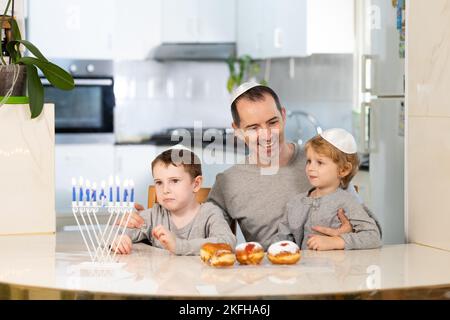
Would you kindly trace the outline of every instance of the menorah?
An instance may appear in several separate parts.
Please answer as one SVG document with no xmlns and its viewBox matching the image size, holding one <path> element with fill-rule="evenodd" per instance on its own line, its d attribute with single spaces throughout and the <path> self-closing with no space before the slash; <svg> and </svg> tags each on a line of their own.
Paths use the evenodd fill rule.
<svg viewBox="0 0 450 320">
<path fill-rule="evenodd" d="M 93 183 L 92 188 L 88 179 L 84 185 L 84 179 L 80 177 L 78 185 L 78 193 L 76 189 L 76 180 L 72 178 L 72 211 L 91 261 L 85 264 L 92 266 L 113 266 L 117 265 L 116 257 L 117 253 L 115 245 L 121 242 L 123 236 L 130 219 L 132 211 L 134 207 L 134 184 L 132 180 L 125 180 L 123 186 L 123 195 L 121 198 L 121 189 L 120 180 L 117 176 L 115 180 L 116 194 L 116 198 L 113 202 L 113 180 L 110 176 L 109 183 L 109 202 L 105 193 L 105 182 L 103 181 L 100 195 L 97 199 L 96 183 Z M 99 221 L 98 217 L 101 212 L 102 216 L 105 212 L 108 217 L 107 223 L 102 227 Z M 77 193 L 79 196 L 77 201 Z"/>
</svg>

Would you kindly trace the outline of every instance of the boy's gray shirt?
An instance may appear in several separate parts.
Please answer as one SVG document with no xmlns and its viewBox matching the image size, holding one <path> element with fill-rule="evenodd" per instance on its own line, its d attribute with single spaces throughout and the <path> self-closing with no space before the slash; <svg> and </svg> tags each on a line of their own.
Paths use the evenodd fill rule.
<svg viewBox="0 0 450 320">
<path fill-rule="evenodd" d="M 192 221 L 185 226 L 179 229 L 174 225 L 170 218 L 171 213 L 157 202 L 153 207 L 139 212 L 140 216 L 145 220 L 144 228 L 138 229 L 126 228 L 126 234 L 129 235 L 133 242 L 139 242 L 145 239 L 149 240 L 152 246 L 160 248 L 165 248 L 158 240 L 153 238 L 151 234 L 152 229 L 158 225 L 162 225 L 174 234 L 176 238 L 176 245 L 175 254 L 180 255 L 199 255 L 201 246 L 205 243 L 209 242 L 218 243 L 227 243 L 234 249 L 236 243 L 236 239 L 229 226 L 225 220 L 221 209 L 212 203 L 204 203 L 200 205 L 199 211 Z"/>
<path fill-rule="evenodd" d="M 272 175 L 261 175 L 261 168 L 252 164 L 238 164 L 217 175 L 216 180 L 207 199 L 222 208 L 229 225 L 234 219 L 238 222 L 246 241 L 257 241 L 266 249 L 273 243 L 272 239 L 277 235 L 278 225 L 284 214 L 287 202 L 300 193 L 308 191 L 311 187 L 305 173 L 306 158 L 303 148 L 294 142 L 294 154 L 286 166 L 280 167 L 277 173 Z M 368 208 L 364 207 L 369 212 Z"/>
<path fill-rule="evenodd" d="M 308 235 L 317 234 L 321 234 L 312 230 L 312 226 L 322 226 L 334 228 L 338 228 L 341 223 L 337 215 L 338 208 L 343 208 L 349 220 L 353 227 L 353 232 L 340 235 L 343 239 L 345 243 L 345 249 L 366 249 L 377 248 L 381 246 L 381 236 L 378 222 L 373 216 L 369 215 L 365 208 L 359 203 L 355 197 L 345 190 L 338 188 L 335 192 L 321 197 L 315 198 L 309 196 L 309 192 L 302 193 L 296 196 L 287 203 L 285 215 L 279 225 L 277 235 L 273 241 L 289 240 L 293 241 L 299 245 L 303 250 L 308 249 L 307 245 Z"/>
</svg>

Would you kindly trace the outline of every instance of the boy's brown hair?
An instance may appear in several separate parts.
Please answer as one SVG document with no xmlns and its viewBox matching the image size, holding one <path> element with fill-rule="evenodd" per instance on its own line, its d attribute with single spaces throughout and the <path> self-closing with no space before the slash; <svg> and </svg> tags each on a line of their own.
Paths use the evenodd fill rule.
<svg viewBox="0 0 450 320">
<path fill-rule="evenodd" d="M 201 163 L 199 158 L 192 152 L 188 150 L 180 149 L 170 149 L 165 151 L 160 154 L 152 161 L 151 166 L 153 173 L 154 166 L 159 162 L 161 162 L 167 166 L 171 164 L 175 166 L 183 166 L 185 170 L 189 174 L 192 179 L 202 175 Z"/>
<path fill-rule="evenodd" d="M 356 174 L 358 170 L 359 166 L 359 158 L 357 153 L 352 154 L 348 154 L 338 149 L 333 145 L 319 135 L 317 135 L 308 141 L 305 146 L 305 151 L 311 148 L 317 153 L 324 156 L 331 158 L 333 162 L 337 165 L 339 170 L 345 170 L 351 167 L 351 170 L 349 174 L 341 179 L 341 186 L 343 189 L 347 189 L 351 180 Z"/>
</svg>

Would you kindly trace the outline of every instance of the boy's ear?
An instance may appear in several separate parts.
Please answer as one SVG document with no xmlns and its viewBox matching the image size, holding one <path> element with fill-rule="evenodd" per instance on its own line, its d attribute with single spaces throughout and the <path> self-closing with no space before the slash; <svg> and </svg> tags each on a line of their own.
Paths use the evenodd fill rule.
<svg viewBox="0 0 450 320">
<path fill-rule="evenodd" d="M 200 176 L 195 177 L 193 182 L 194 184 L 194 193 L 197 193 L 200 189 L 202 185 L 203 178 L 200 174 Z"/>
<path fill-rule="evenodd" d="M 348 163 L 343 167 L 345 168 L 340 169 L 339 172 L 340 177 L 342 177 L 342 178 L 348 175 L 352 171 L 353 167 L 351 163 L 350 162 L 346 162 Z"/>
</svg>

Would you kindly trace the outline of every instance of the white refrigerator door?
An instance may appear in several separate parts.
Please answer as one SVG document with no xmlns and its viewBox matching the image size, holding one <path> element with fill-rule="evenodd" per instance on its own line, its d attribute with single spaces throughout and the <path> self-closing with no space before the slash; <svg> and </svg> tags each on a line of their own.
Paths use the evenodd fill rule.
<svg viewBox="0 0 450 320">
<path fill-rule="evenodd" d="M 383 232 L 383 244 L 396 244 L 405 242 L 404 209 L 404 98 L 391 99 L 373 99 L 370 105 L 370 170 L 371 208 L 380 221 Z"/>
<path fill-rule="evenodd" d="M 397 15 L 397 10 L 392 4 L 392 0 L 370 0 L 370 5 L 368 10 L 366 23 L 369 23 L 370 33 L 370 55 L 371 60 L 370 69 L 371 86 L 370 91 L 372 96 L 404 96 L 404 84 L 405 62 L 403 58 L 400 58 L 399 52 L 400 34 L 396 27 Z"/>
</svg>

